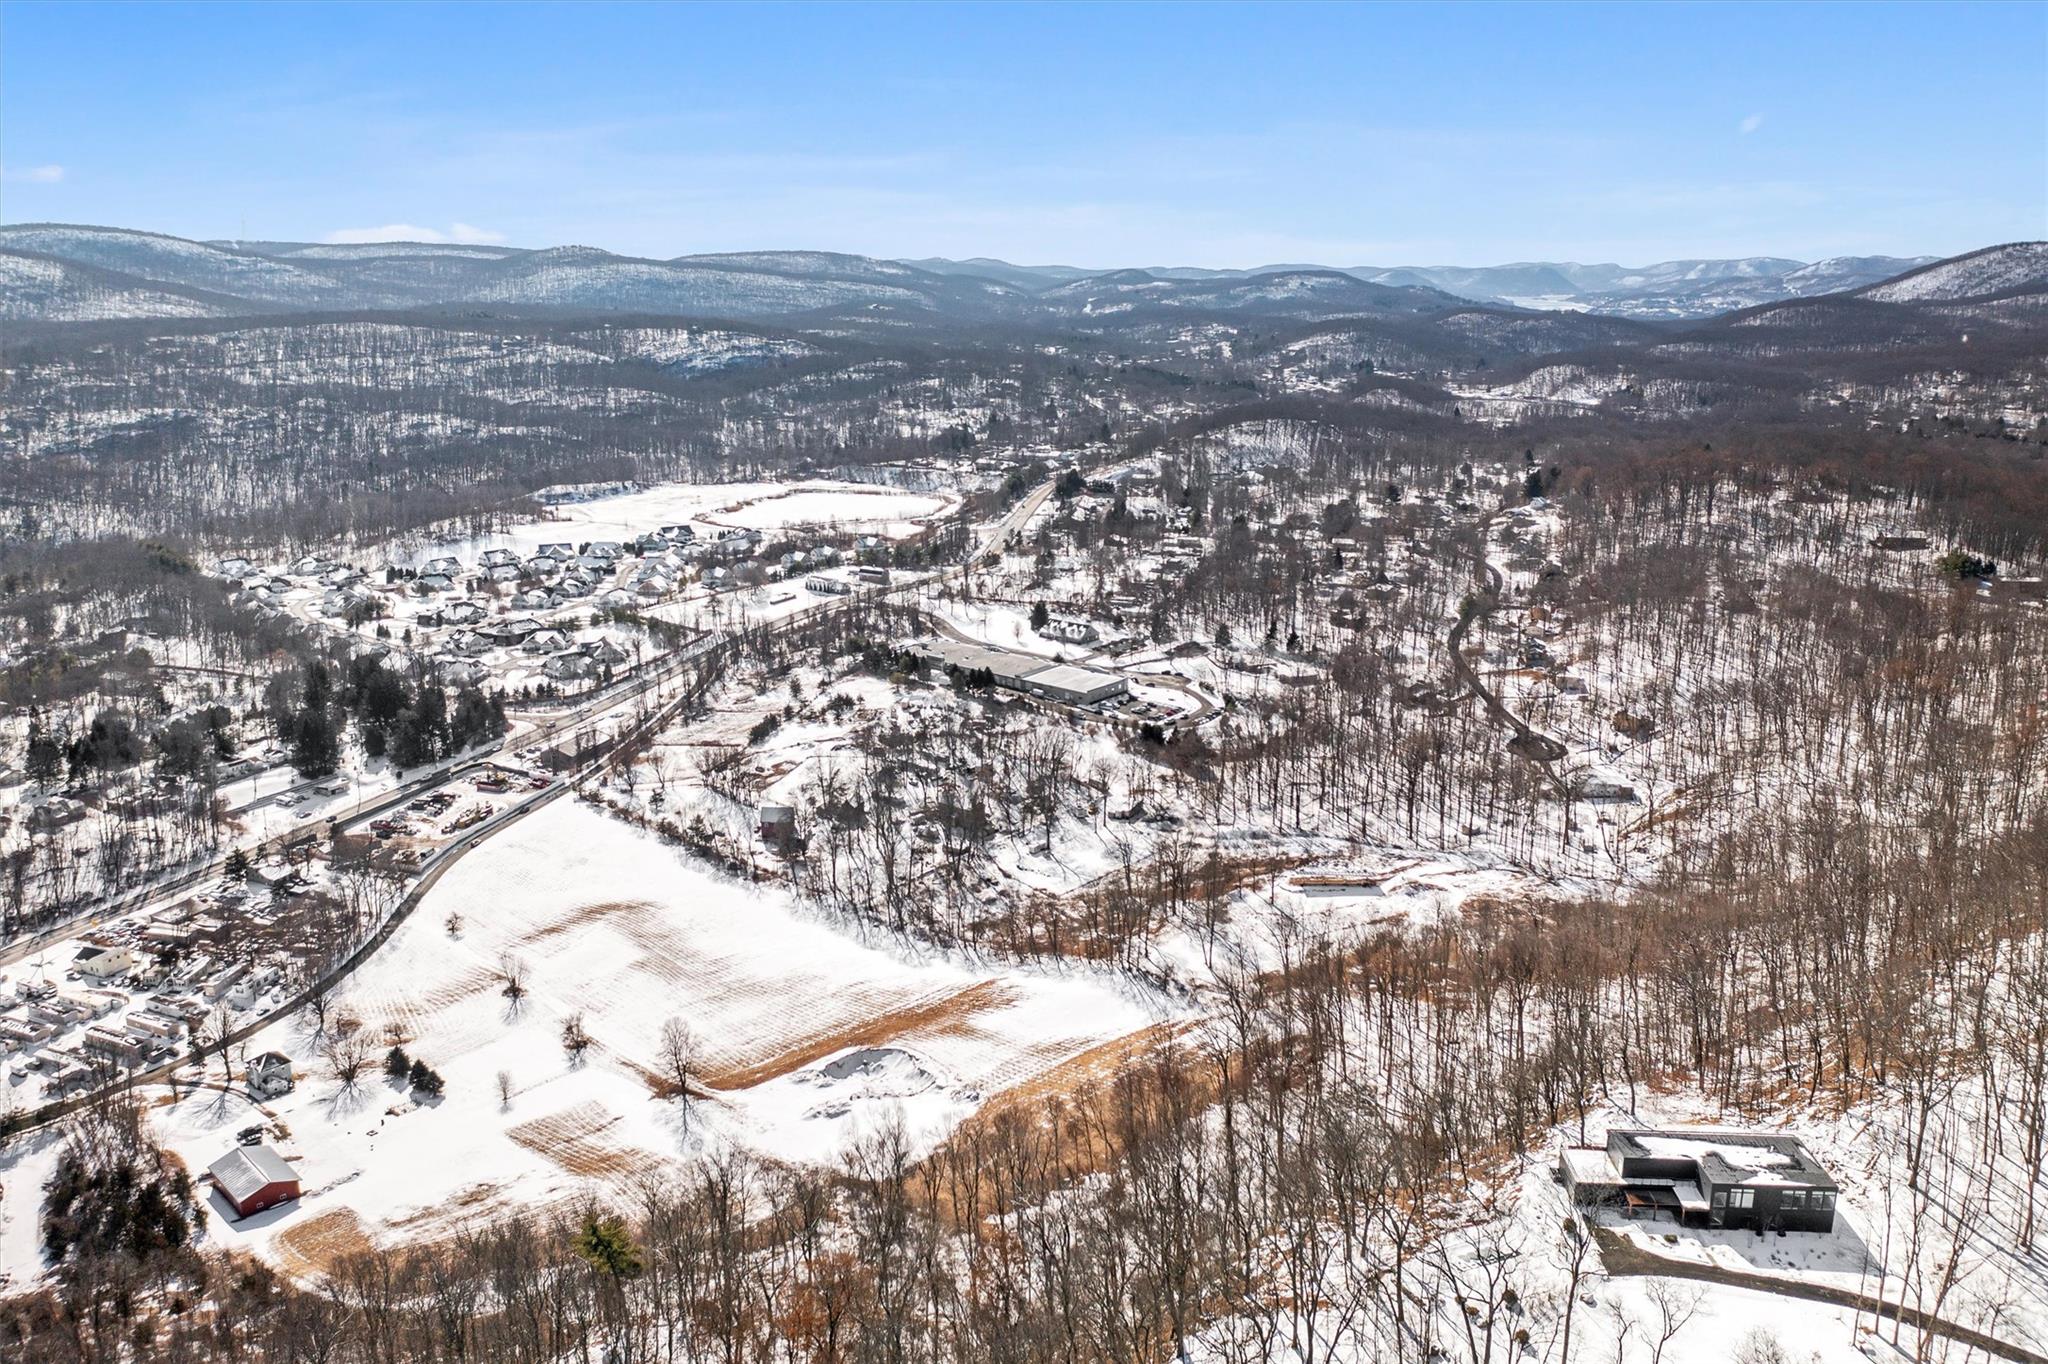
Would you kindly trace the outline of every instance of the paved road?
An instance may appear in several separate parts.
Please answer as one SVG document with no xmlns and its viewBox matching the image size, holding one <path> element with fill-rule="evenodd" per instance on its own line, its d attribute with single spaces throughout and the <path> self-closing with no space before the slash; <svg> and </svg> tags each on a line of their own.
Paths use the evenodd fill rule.
<svg viewBox="0 0 2048 1364">
<path fill-rule="evenodd" d="M 972 565 L 1003 551 L 1052 495 L 1057 480 L 1047 480 L 1035 488 L 1023 498 L 993 526 L 981 545 L 968 557 L 967 564 Z"/>
<path fill-rule="evenodd" d="M 642 669 L 635 678 L 577 709 L 514 734 L 484 752 L 462 755 L 344 811 L 324 811 L 259 846 L 258 852 L 278 848 L 331 824 L 355 823 L 401 804 L 475 767 L 508 744 L 542 743 L 599 723 L 676 677 L 690 664 L 732 642 L 734 634 L 711 633 L 694 640 Z M 229 1042 L 240 1042 L 329 989 L 361 965 L 420 902 L 449 867 L 490 838 L 597 773 L 605 760 L 602 755 L 530 799 L 506 807 L 432 855 L 402 900 L 376 933 L 323 981 L 236 1030 Z M 867 590 L 848 598 L 823 600 L 756 627 L 773 633 L 793 629 L 856 600 L 881 598 L 964 574 L 975 563 L 1001 549 L 1049 497 L 1055 484 L 1048 479 L 1001 518 L 963 564 L 944 570 L 938 578 Z M 95 906 L 0 955 L 2 964 L 72 932 L 81 919 L 127 912 L 180 894 L 222 873 L 229 853 L 123 900 Z M 655 707 L 640 723 L 620 733 L 622 743 L 658 729 L 673 719 L 688 695 L 682 695 Z M 199 1058 L 195 1054 L 119 1080 L 124 1084 L 162 1080 L 178 1067 Z M 46 1123 L 77 1106 L 87 1096 L 81 1095 L 44 1107 L 27 1125 Z"/>
<path fill-rule="evenodd" d="M 1506 503 L 1478 522 L 1482 577 L 1473 610 L 1461 610 L 1446 639 L 1453 673 L 1478 696 L 1491 715 L 1515 732 L 1509 749 L 1542 768 L 1563 796 L 1569 799 L 1569 785 L 1554 767 L 1568 753 L 1565 744 L 1533 728 L 1521 717 L 1515 714 L 1483 680 L 1465 657 L 1462 648 L 1465 635 L 1473 622 L 1491 615 L 1501 600 L 1505 585 L 1502 573 L 1486 558 L 1485 547 L 1493 523 L 1508 509 Z"/>
<path fill-rule="evenodd" d="M 2048 1357 L 2013 1341 L 2002 1339 L 1907 1305 L 1852 1290 L 1662 1256 L 1637 1247 L 1608 1227 L 1594 1226 L 1593 1233 L 1604 1268 L 1613 1276 L 1662 1276 L 1738 1286 L 1786 1297 L 1827 1303 L 1903 1323 L 1922 1332 L 1951 1339 L 1973 1349 L 2019 1364 L 2048 1364 Z"/>
</svg>

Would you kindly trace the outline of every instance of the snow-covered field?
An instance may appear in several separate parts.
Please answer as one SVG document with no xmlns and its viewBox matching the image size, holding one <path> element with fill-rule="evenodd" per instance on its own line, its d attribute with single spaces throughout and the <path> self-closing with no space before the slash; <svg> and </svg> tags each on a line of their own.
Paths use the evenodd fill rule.
<svg viewBox="0 0 2048 1364">
<path fill-rule="evenodd" d="M 216 1205 L 216 1237 L 304 1270 L 354 1246 L 431 1238 L 459 1220 L 599 1193 L 625 1196 L 633 1179 L 707 1150 L 739 1145 L 775 1161 L 833 1163 L 849 1141 L 899 1114 L 916 1149 L 928 1149 L 986 1103 L 1013 1087 L 1078 1079 L 1118 1042 L 1177 1018 L 1162 998 L 1102 971 L 1041 972 L 909 954 L 894 940 L 865 942 L 801 910 L 786 893 L 725 879 L 589 805 L 564 799 L 532 816 L 453 869 L 336 1000 L 330 1013 L 358 1017 L 380 1058 L 393 1037 L 447 1078 L 446 1097 L 417 1106 L 373 1068 L 350 1093 L 317 1060 L 305 1016 L 281 1022 L 248 1043 L 250 1055 L 275 1048 L 298 1060 L 299 1089 L 265 1108 L 282 1133 L 274 1143 L 301 1171 L 303 1201 L 233 1225 Z M 156 1111 L 160 1135 L 197 1171 L 232 1147 L 236 1131 L 264 1117 L 245 1096 L 205 1091 Z M 668 1018 L 681 1018 L 701 1041 L 700 1081 L 712 1094 L 684 1106 L 667 1097 L 659 1037 Z M 28 1200 L 16 1200 L 0 1246 L 18 1274 L 34 1242 Z M 57 1146 L 37 1141 L 15 1155 L 8 1184 L 39 1182 Z M 530 994 L 516 1005 L 503 994 L 499 967 L 507 953 L 526 962 Z M 563 1021 L 580 1012 L 594 1043 L 579 1062 L 560 1045 Z M 498 1074 L 506 1073 L 512 1096 L 501 1102 Z"/>
<path fill-rule="evenodd" d="M 465 539 L 436 541 L 394 556 L 395 561 L 410 567 L 447 554 L 469 563 L 489 549 L 509 549 L 525 558 L 547 543 L 632 539 L 667 524 L 693 523 L 700 527 L 775 530 L 810 524 L 841 534 L 870 534 L 898 540 L 916 532 L 922 522 L 945 513 L 956 501 L 950 495 L 904 491 L 877 485 L 817 481 L 794 483 L 671 484 L 556 507 L 554 519 L 532 521 L 503 532 Z"/>
</svg>

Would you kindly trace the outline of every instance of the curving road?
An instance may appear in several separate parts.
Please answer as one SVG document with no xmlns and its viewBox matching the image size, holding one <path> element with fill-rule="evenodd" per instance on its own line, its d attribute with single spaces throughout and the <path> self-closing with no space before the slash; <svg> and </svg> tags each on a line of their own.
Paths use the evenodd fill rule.
<svg viewBox="0 0 2048 1364">
<path fill-rule="evenodd" d="M 568 713 L 509 733 L 496 743 L 429 768 L 389 791 L 365 798 L 346 810 L 326 810 L 255 846 L 254 854 L 267 854 L 329 827 L 355 823 L 396 807 L 476 767 L 508 745 L 547 742 L 602 721 L 670 681 L 690 665 L 737 642 L 740 631 L 707 634 L 648 664 L 633 678 Z M 595 775 L 616 747 L 667 725 L 691 697 L 687 690 L 622 730 L 604 753 L 521 802 L 508 806 L 431 855 L 401 900 L 370 937 L 321 980 L 236 1029 L 226 1043 L 241 1042 L 340 983 L 381 946 L 453 864 L 491 838 Z M 961 575 L 1008 544 L 1051 495 L 1055 481 L 1047 479 L 998 520 L 966 560 L 933 578 L 870 588 L 839 600 L 822 600 L 754 628 L 779 633 L 815 622 L 822 615 Z M 0 953 L 2 965 L 74 932 L 80 920 L 127 912 L 178 895 L 223 873 L 231 849 L 216 858 L 116 901 L 90 906 L 69 919 Z M 115 1078 L 107 1087 L 162 1081 L 179 1068 L 217 1054 L 217 1042 L 168 1062 Z M 87 1091 L 45 1105 L 20 1121 L 20 1129 L 43 1125 L 79 1107 L 99 1091 Z"/>
<path fill-rule="evenodd" d="M 1481 576 L 1473 610 L 1461 610 L 1446 639 L 1453 674 L 1479 698 L 1489 713 L 1500 723 L 1513 730 L 1514 736 L 1509 743 L 1509 750 L 1542 768 L 1568 802 L 1570 798 L 1569 785 L 1554 768 L 1569 752 L 1562 742 L 1535 729 L 1506 705 L 1495 691 L 1488 687 L 1463 653 L 1464 637 L 1474 621 L 1490 616 L 1499 604 L 1505 588 L 1503 574 L 1486 558 L 1486 543 L 1494 522 L 1508 510 L 1509 504 L 1505 503 L 1478 522 Z"/>
</svg>

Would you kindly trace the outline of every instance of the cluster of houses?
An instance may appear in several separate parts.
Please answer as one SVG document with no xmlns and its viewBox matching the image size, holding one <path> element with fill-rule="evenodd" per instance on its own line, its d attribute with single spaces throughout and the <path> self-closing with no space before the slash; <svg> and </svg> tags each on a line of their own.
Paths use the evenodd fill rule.
<svg viewBox="0 0 2048 1364">
<path fill-rule="evenodd" d="M 312 590 L 320 590 L 318 613 L 354 624 L 381 616 L 401 599 L 413 599 L 405 624 L 449 630 L 423 641 L 423 661 L 446 686 L 481 685 L 490 680 L 494 667 L 524 655 L 548 682 L 568 686 L 608 676 L 632 662 L 627 649 L 609 637 L 572 638 L 569 627 L 549 615 L 577 603 L 596 612 L 634 612 L 669 598 L 693 580 L 715 589 L 775 577 L 804 580 L 813 592 L 834 594 L 888 581 L 893 545 L 883 537 L 863 536 L 846 548 L 824 543 L 787 549 L 772 561 L 755 558 L 764 538 L 758 530 L 731 528 L 709 531 L 677 522 L 629 539 L 544 543 L 527 555 L 505 548 L 487 549 L 470 562 L 449 554 L 433 557 L 414 569 L 386 568 L 379 584 L 357 567 L 315 556 L 304 557 L 283 570 L 260 569 L 247 557 L 233 556 L 218 561 L 217 572 L 236 581 L 248 602 L 269 612 L 286 613 L 286 599 L 303 614 Z M 391 655 L 397 646 L 364 642 L 361 648 Z"/>
<path fill-rule="evenodd" d="M 511 650 L 542 659 L 541 671 L 551 680 L 566 682 L 594 677 L 626 664 L 632 656 L 618 642 L 602 635 L 575 641 L 566 631 L 521 613 L 490 621 L 479 604 L 462 600 L 421 616 L 426 623 L 459 626 L 444 642 L 443 654 L 435 660 L 441 681 L 453 685 L 481 683 L 489 671 L 480 658 L 495 650 Z"/>
<path fill-rule="evenodd" d="M 345 617 L 352 611 L 372 608 L 377 600 L 368 585 L 368 573 L 353 565 L 316 556 L 305 556 L 281 571 L 265 570 L 243 556 L 231 556 L 218 561 L 215 572 L 237 584 L 236 602 L 274 611 L 283 611 L 286 595 L 308 587 L 321 589 L 319 608 L 324 616 Z"/>
<path fill-rule="evenodd" d="M 425 624 L 476 625 L 489 613 L 482 606 L 461 596 L 496 586 L 517 588 L 509 603 L 516 612 L 544 612 L 582 601 L 605 610 L 636 609 L 666 599 L 694 579 L 716 588 L 735 584 L 737 565 L 754 557 L 764 538 L 759 530 L 729 528 L 701 537 L 691 524 L 668 524 L 630 540 L 546 543 L 527 556 L 502 547 L 483 551 L 473 564 L 448 554 L 429 559 L 414 570 L 386 569 L 385 580 L 421 598 L 453 598 L 414 617 Z M 352 621 L 383 614 L 386 603 L 361 567 L 309 555 L 283 570 L 263 569 L 242 555 L 219 560 L 215 571 L 237 583 L 242 602 L 282 613 L 288 594 L 318 588 L 320 615 Z M 837 568 L 851 556 L 864 565 L 886 563 L 892 548 L 886 539 L 866 535 L 847 552 L 832 544 L 795 548 L 756 566 L 759 577 L 801 578 Z M 559 666 L 566 674 L 577 666 L 566 660 Z"/>
<path fill-rule="evenodd" d="M 194 1030 L 220 1009 L 252 1010 L 287 985 L 286 956 L 271 961 L 251 952 L 244 936 L 275 921 L 281 905 L 304 885 L 298 871 L 279 866 L 252 869 L 247 883 L 119 921 L 81 938 L 60 982 L 47 977 L 41 963 L 0 998 L 0 1055 L 8 1056 L 16 1083 L 39 1077 L 45 1094 L 59 1096 L 104 1082 L 108 1077 L 169 1061 L 188 1047 Z M 250 905 L 249 888 L 267 886 L 274 895 L 267 907 Z"/>
<path fill-rule="evenodd" d="M 513 605 L 521 609 L 545 609 L 596 596 L 599 605 L 609 608 L 631 607 L 666 598 L 698 571 L 709 582 L 728 576 L 727 564 L 752 556 L 762 538 L 759 531 L 732 529 L 700 539 L 691 525 L 667 525 L 628 541 L 598 540 L 579 546 L 565 542 L 545 543 L 525 559 L 505 548 L 484 550 L 473 570 L 452 556 L 441 556 L 423 563 L 411 581 L 412 591 L 422 595 L 449 594 L 467 585 L 524 584 Z"/>
</svg>

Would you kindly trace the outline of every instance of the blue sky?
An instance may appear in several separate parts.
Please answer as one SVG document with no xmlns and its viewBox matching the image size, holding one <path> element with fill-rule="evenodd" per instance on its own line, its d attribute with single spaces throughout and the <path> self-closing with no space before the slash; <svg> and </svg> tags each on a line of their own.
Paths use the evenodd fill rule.
<svg viewBox="0 0 2048 1364">
<path fill-rule="evenodd" d="M 2048 233 L 2048 5 L 1406 6 L 996 6 L 92 5 L 0 3 L 0 220 L 105 223 L 194 236 L 319 240 L 391 230 L 537 246 L 575 242 L 660 258 L 694 251 L 802 248 L 1083 264 L 1483 264 L 1525 259 L 1648 260 L 1729 255 L 1942 254 Z"/>
</svg>

